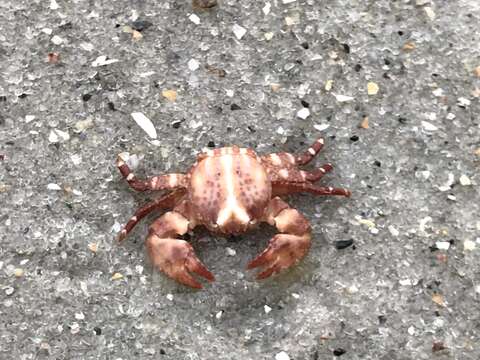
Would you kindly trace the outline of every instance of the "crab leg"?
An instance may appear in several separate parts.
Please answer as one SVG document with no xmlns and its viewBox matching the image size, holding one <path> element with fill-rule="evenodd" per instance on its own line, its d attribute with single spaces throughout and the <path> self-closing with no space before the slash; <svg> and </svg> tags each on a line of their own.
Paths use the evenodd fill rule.
<svg viewBox="0 0 480 360">
<path fill-rule="evenodd" d="M 257 275 L 257 279 L 264 279 L 272 275 L 292 266 L 303 258 L 307 253 L 310 247 L 311 241 L 311 229 L 308 220 L 298 211 L 289 207 L 285 202 L 278 197 L 271 199 L 266 211 L 264 220 L 278 229 L 281 233 L 274 236 L 270 241 L 266 249 L 248 264 L 247 268 L 252 269 L 258 267 L 262 267 L 265 269 Z"/>
<path fill-rule="evenodd" d="M 262 156 L 262 160 L 267 166 L 279 169 L 281 168 L 286 169 L 291 168 L 295 166 L 304 165 L 310 162 L 314 157 L 322 148 L 324 144 L 324 140 L 320 138 L 313 144 L 303 153 L 296 156 L 286 152 L 274 153 Z"/>
<path fill-rule="evenodd" d="M 272 191 L 274 195 L 285 195 L 297 193 L 304 192 L 310 193 L 316 195 L 326 195 L 324 196 L 335 195 L 348 197 L 352 196 L 350 190 L 343 188 L 323 187 L 314 185 L 310 183 L 296 183 L 281 181 L 283 182 L 278 182 L 272 183 Z"/>
<path fill-rule="evenodd" d="M 332 165 L 328 163 L 318 168 L 311 171 L 306 171 L 300 170 L 296 168 L 283 168 L 277 171 L 269 172 L 273 183 L 278 182 L 315 182 L 321 179 L 325 174 L 333 169 Z"/>
<path fill-rule="evenodd" d="M 122 175 L 126 180 L 130 186 L 134 189 L 138 191 L 157 190 L 170 190 L 175 189 L 181 187 L 186 187 L 188 177 L 183 174 L 172 174 L 160 175 L 149 178 L 145 180 L 138 179 L 135 175 L 130 169 L 123 159 L 119 156 L 117 159 L 117 166 Z"/>
<path fill-rule="evenodd" d="M 312 171 L 301 171 L 302 175 L 304 175 L 306 181 L 313 182 L 315 182 L 321 179 L 326 173 L 331 171 L 334 167 L 329 163 L 326 164 Z"/>
<path fill-rule="evenodd" d="M 134 215 L 127 223 L 119 234 L 117 238 L 119 242 L 123 241 L 137 223 L 150 213 L 156 210 L 169 208 L 173 208 L 176 204 L 182 197 L 185 193 L 185 190 L 181 189 L 170 193 L 160 198 L 153 200 L 137 210 Z"/>
<path fill-rule="evenodd" d="M 310 162 L 320 151 L 323 147 L 324 146 L 324 142 L 323 138 L 318 138 L 315 143 L 311 145 L 311 146 L 308 150 L 301 154 L 296 156 L 296 164 L 299 165 L 304 165 Z"/>
<path fill-rule="evenodd" d="M 176 235 L 183 235 L 188 231 L 190 223 L 181 213 L 174 211 L 166 213 L 154 222 L 150 228 L 150 233 L 146 241 L 146 248 L 152 263 L 158 270 L 163 272 L 171 278 L 183 284 L 191 287 L 200 289 L 203 286 L 190 273 L 194 273 L 210 281 L 214 281 L 214 277 L 196 256 L 192 247 L 188 242 L 175 238 Z"/>
</svg>

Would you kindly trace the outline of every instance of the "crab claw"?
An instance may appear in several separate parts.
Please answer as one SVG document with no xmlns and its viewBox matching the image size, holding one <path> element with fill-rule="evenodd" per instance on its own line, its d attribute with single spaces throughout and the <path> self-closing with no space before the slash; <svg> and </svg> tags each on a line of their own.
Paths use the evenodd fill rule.
<svg viewBox="0 0 480 360">
<path fill-rule="evenodd" d="M 292 266 L 302 259 L 307 253 L 310 247 L 310 234 L 301 235 L 285 234 L 278 234 L 271 239 L 267 248 L 248 264 L 247 269 L 252 269 L 258 267 L 264 267 L 264 270 L 257 274 L 257 279 L 264 279 L 283 270 Z"/>
<path fill-rule="evenodd" d="M 187 241 L 170 238 L 160 238 L 153 234 L 148 237 L 146 245 L 149 256 L 154 266 L 160 271 L 164 273 L 171 278 L 185 285 L 200 289 L 204 286 L 194 278 L 191 273 L 194 273 L 202 277 L 211 282 L 214 281 L 214 276 L 202 263 L 196 256 L 192 247 Z"/>
</svg>

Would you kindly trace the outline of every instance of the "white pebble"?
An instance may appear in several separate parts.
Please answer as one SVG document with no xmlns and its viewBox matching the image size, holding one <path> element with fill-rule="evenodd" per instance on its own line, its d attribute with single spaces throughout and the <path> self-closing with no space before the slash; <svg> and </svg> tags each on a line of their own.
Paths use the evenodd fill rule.
<svg viewBox="0 0 480 360">
<path fill-rule="evenodd" d="M 319 131 L 323 131 L 330 127 L 330 124 L 320 124 L 318 125 L 314 125 L 314 128 Z"/>
<path fill-rule="evenodd" d="M 70 331 L 72 334 L 76 334 L 80 331 L 80 327 L 78 323 L 74 322 L 70 327 Z"/>
<path fill-rule="evenodd" d="M 80 313 L 76 313 L 75 315 L 75 319 L 79 320 L 83 320 L 85 319 L 85 315 L 81 312 Z"/>
<path fill-rule="evenodd" d="M 26 115 L 25 118 L 26 123 L 28 123 L 34 120 L 35 119 L 35 115 Z"/>
<path fill-rule="evenodd" d="M 63 189 L 57 184 L 53 183 L 49 183 L 47 186 L 47 189 L 50 190 L 55 191 L 59 191 Z"/>
<path fill-rule="evenodd" d="M 350 286 L 346 289 L 347 293 L 352 294 L 357 293 L 359 290 L 357 286 L 356 285 L 352 285 Z"/>
<path fill-rule="evenodd" d="M 290 358 L 288 354 L 284 351 L 282 351 L 278 353 L 275 356 L 275 360 L 290 360 Z"/>
<path fill-rule="evenodd" d="M 66 132 L 56 129 L 52 129 L 49 135 L 49 141 L 53 143 L 55 143 L 67 141 L 70 139 L 70 135 Z"/>
<path fill-rule="evenodd" d="M 264 15 L 268 15 L 269 14 L 271 9 L 271 5 L 270 2 L 266 2 L 264 8 L 263 6 L 262 10 L 264 14 Z"/>
<path fill-rule="evenodd" d="M 189 16 L 189 20 L 195 24 L 198 25 L 200 24 L 200 19 L 196 14 L 192 14 Z"/>
<path fill-rule="evenodd" d="M 91 66 L 94 67 L 104 66 L 118 62 L 120 60 L 114 59 L 108 59 L 107 56 L 103 55 L 98 57 L 97 57 L 95 61 L 92 62 Z"/>
<path fill-rule="evenodd" d="M 464 186 L 468 186 L 472 185 L 471 181 L 469 177 L 465 175 L 461 175 L 459 179 L 461 185 Z"/>
<path fill-rule="evenodd" d="M 115 221 L 110 230 L 110 232 L 114 233 L 118 233 L 122 228 L 121 224 L 119 222 Z"/>
<path fill-rule="evenodd" d="M 135 112 L 131 114 L 131 115 L 134 120 L 137 124 L 139 126 L 145 131 L 150 138 L 156 139 L 157 137 L 157 133 L 155 128 L 153 124 L 150 119 L 146 117 L 143 113 L 137 112 Z"/>
<path fill-rule="evenodd" d="M 227 247 L 226 250 L 228 256 L 234 256 L 236 255 L 236 251 L 234 249 Z"/>
<path fill-rule="evenodd" d="M 422 127 L 427 131 L 437 131 L 438 129 L 439 128 L 429 122 L 425 121 L 420 122 L 422 123 Z"/>
<path fill-rule="evenodd" d="M 428 180 L 430 178 L 431 172 L 427 170 L 423 171 L 420 171 L 419 173 L 424 180 Z"/>
<path fill-rule="evenodd" d="M 452 113 L 448 113 L 446 117 L 448 120 L 452 120 L 456 118 L 456 115 Z"/>
<path fill-rule="evenodd" d="M 232 28 L 234 34 L 238 40 L 241 40 L 243 37 L 247 32 L 247 30 L 241 26 L 237 24 L 234 24 Z"/>
<path fill-rule="evenodd" d="M 392 225 L 391 225 L 387 227 L 389 228 L 388 229 L 392 236 L 396 236 L 395 237 L 399 235 L 399 231 Z"/>
<path fill-rule="evenodd" d="M 450 246 L 450 242 L 446 241 L 437 241 L 435 245 L 436 245 L 437 249 L 442 250 L 448 250 Z"/>
<path fill-rule="evenodd" d="M 413 336 L 415 333 L 415 328 L 412 326 L 410 326 L 407 331 L 408 331 L 409 334 Z"/>
<path fill-rule="evenodd" d="M 54 31 L 50 28 L 45 28 L 41 29 L 42 32 L 48 35 L 51 35 L 53 32 Z"/>
<path fill-rule="evenodd" d="M 310 116 L 310 112 L 309 109 L 304 107 L 305 108 L 300 109 L 297 113 L 297 117 L 298 117 L 305 120 L 306 119 Z"/>
<path fill-rule="evenodd" d="M 81 156 L 77 154 L 74 154 L 70 156 L 70 158 L 74 165 L 78 165 L 81 164 L 82 160 L 82 157 Z"/>
<path fill-rule="evenodd" d="M 435 20 L 436 15 L 432 7 L 428 6 L 423 8 L 427 16 L 431 21 Z"/>
<path fill-rule="evenodd" d="M 270 313 L 272 310 L 272 308 L 267 305 L 264 305 L 264 310 L 266 314 Z"/>
<path fill-rule="evenodd" d="M 403 286 L 412 286 L 413 284 L 412 280 L 407 278 L 408 279 L 403 279 L 399 280 L 399 284 Z"/>
<path fill-rule="evenodd" d="M 343 95 L 338 94 L 334 94 L 332 93 L 335 97 L 338 102 L 349 102 L 354 100 L 354 97 Z"/>
<path fill-rule="evenodd" d="M 170 294 L 170 293 L 166 295 L 166 297 L 169 301 L 173 301 L 173 297 L 174 298 L 172 294 Z"/>
<path fill-rule="evenodd" d="M 268 32 L 264 34 L 265 39 L 268 41 L 269 41 L 273 38 L 274 34 L 273 32 Z"/>
<path fill-rule="evenodd" d="M 58 35 L 54 35 L 56 36 L 53 36 L 51 40 L 55 45 L 59 45 L 63 43 L 64 40 L 60 37 Z"/>
<path fill-rule="evenodd" d="M 438 329 L 444 327 L 445 322 L 446 321 L 441 318 L 435 318 L 435 320 L 433 322 L 433 326 Z"/>
<path fill-rule="evenodd" d="M 234 91 L 232 90 L 226 90 L 226 95 L 229 97 L 233 97 L 234 95 Z"/>
<path fill-rule="evenodd" d="M 472 102 L 468 99 L 463 97 L 459 97 L 457 101 L 458 101 L 457 104 L 462 107 L 466 107 L 470 105 L 471 103 Z"/>
<path fill-rule="evenodd" d="M 56 10 L 60 8 L 60 7 L 56 1 L 57 0 L 51 0 L 50 3 L 50 9 L 52 10 Z"/>
<path fill-rule="evenodd" d="M 432 91 L 432 92 L 434 96 L 439 97 L 443 96 L 443 90 L 442 88 L 438 88 Z"/>
<path fill-rule="evenodd" d="M 195 59 L 190 59 L 187 64 L 190 71 L 196 71 L 199 67 L 200 66 L 198 61 Z"/>
<path fill-rule="evenodd" d="M 221 318 L 223 314 L 223 310 L 220 310 L 220 311 L 216 313 L 215 317 L 217 318 L 215 319 L 221 319 Z"/>
<path fill-rule="evenodd" d="M 450 190 L 452 185 L 454 184 L 455 180 L 453 173 L 449 173 L 448 175 L 448 179 L 446 184 L 438 187 L 438 189 L 442 192 L 448 191 Z"/>
<path fill-rule="evenodd" d="M 464 250 L 467 251 L 473 251 L 475 249 L 476 245 L 477 244 L 473 241 L 469 240 L 465 240 L 464 243 Z"/>
<path fill-rule="evenodd" d="M 427 223 L 432 222 L 433 219 L 429 216 L 426 216 L 426 217 L 420 220 L 419 223 L 419 227 L 420 231 L 425 232 Z"/>
<path fill-rule="evenodd" d="M 8 286 L 8 287 L 5 288 L 5 294 L 9 296 L 13 294 L 15 290 L 13 287 Z"/>
<path fill-rule="evenodd" d="M 287 4 L 295 2 L 297 0 L 282 0 L 283 4 Z"/>
<path fill-rule="evenodd" d="M 80 47 L 84 50 L 90 52 L 93 50 L 94 50 L 94 48 L 93 44 L 85 42 L 84 42 L 80 44 Z"/>
<path fill-rule="evenodd" d="M 296 293 L 292 293 L 292 295 L 291 293 L 292 297 L 296 298 L 294 299 L 299 299 L 300 297 L 300 295 Z"/>
</svg>

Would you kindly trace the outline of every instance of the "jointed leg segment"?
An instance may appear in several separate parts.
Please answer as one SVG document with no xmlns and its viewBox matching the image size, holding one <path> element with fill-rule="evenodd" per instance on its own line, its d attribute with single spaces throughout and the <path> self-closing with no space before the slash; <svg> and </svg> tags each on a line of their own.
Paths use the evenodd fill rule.
<svg viewBox="0 0 480 360">
<path fill-rule="evenodd" d="M 183 174 L 169 174 L 156 176 L 143 180 L 138 179 L 135 175 L 130 169 L 124 160 L 120 155 L 117 160 L 117 165 L 122 175 L 126 180 L 130 186 L 134 189 L 138 191 L 157 190 L 170 190 L 175 189 L 181 187 L 185 187 L 187 183 L 187 176 Z"/>
<path fill-rule="evenodd" d="M 351 193 L 348 189 L 315 186 L 313 183 L 321 179 L 325 174 L 333 169 L 332 165 L 328 163 L 312 171 L 304 171 L 299 169 L 298 166 L 308 164 L 313 158 L 322 148 L 324 144 L 324 140 L 320 138 L 306 151 L 302 154 L 296 156 L 286 153 L 280 153 L 270 154 L 261 158 L 269 172 L 272 184 L 273 194 L 275 196 L 302 192 L 306 192 L 318 195 L 337 195 L 349 197 Z"/>
<path fill-rule="evenodd" d="M 172 192 L 145 205 L 137 210 L 134 215 L 127 223 L 118 236 L 118 241 L 123 241 L 130 232 L 138 222 L 153 211 L 162 209 L 173 208 L 177 203 L 185 194 L 185 190 L 181 189 Z"/>
<path fill-rule="evenodd" d="M 298 155 L 296 158 L 296 164 L 299 165 L 304 165 L 310 162 L 320 151 L 323 147 L 324 143 L 324 139 L 320 138 L 313 144 L 312 144 L 310 148 L 302 154 Z"/>
<path fill-rule="evenodd" d="M 273 184 L 272 193 L 276 196 L 287 195 L 291 194 L 304 192 L 309 193 L 316 195 L 321 195 L 326 196 L 333 195 L 349 197 L 351 196 L 351 192 L 347 189 L 341 188 L 325 187 L 319 186 L 309 183 L 303 183 L 281 182 L 277 182 Z"/>
</svg>

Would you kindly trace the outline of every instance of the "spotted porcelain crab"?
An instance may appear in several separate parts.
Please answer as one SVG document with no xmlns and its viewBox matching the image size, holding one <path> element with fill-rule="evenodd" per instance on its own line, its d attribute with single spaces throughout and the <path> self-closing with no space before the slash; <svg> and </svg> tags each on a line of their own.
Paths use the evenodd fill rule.
<svg viewBox="0 0 480 360">
<path fill-rule="evenodd" d="M 222 234 L 240 234 L 264 222 L 276 227 L 280 233 L 273 237 L 264 251 L 248 264 L 248 269 L 260 267 L 264 270 L 257 275 L 257 279 L 264 279 L 295 264 L 307 254 L 311 243 L 311 229 L 308 220 L 298 211 L 282 200 L 280 196 L 302 192 L 318 195 L 337 195 L 349 197 L 350 191 L 342 188 L 324 187 L 313 185 L 326 173 L 332 170 L 332 164 L 326 164 L 312 171 L 299 170 L 299 166 L 309 163 L 324 145 L 323 139 L 319 139 L 305 152 L 299 155 L 282 152 L 259 156 L 251 148 L 226 147 L 203 151 L 186 174 L 171 174 L 154 176 L 145 180 L 138 179 L 128 166 L 125 155 L 119 154 L 117 165 L 121 173 L 131 187 L 137 191 L 160 190 L 168 190 L 167 194 L 139 209 L 119 234 L 119 241 L 123 240 L 136 224 L 149 213 L 158 209 L 172 209 L 161 216 L 150 226 L 146 247 L 152 264 L 159 270 L 181 283 L 194 288 L 202 288 L 202 284 L 193 277 L 194 273 L 210 281 L 214 281 L 214 276 L 196 256 L 192 247 L 189 243 L 177 237 L 185 234 L 197 226 L 202 225 L 212 232 Z"/>
</svg>

